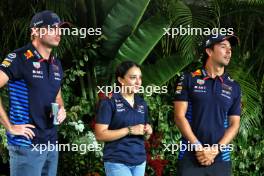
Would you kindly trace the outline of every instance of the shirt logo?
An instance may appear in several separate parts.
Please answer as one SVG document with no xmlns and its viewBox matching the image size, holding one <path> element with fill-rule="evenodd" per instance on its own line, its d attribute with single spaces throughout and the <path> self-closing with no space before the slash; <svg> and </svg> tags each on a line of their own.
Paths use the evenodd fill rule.
<svg viewBox="0 0 264 176">
<path fill-rule="evenodd" d="M 137 105 L 137 112 L 144 114 L 145 113 L 144 110 L 144 106 L 142 105 Z"/>
<path fill-rule="evenodd" d="M 194 92 L 202 93 L 206 93 L 207 92 L 206 87 L 207 86 L 194 86 Z"/>
<path fill-rule="evenodd" d="M 117 113 L 118 112 L 122 112 L 125 111 L 124 105 L 121 100 L 115 100 L 116 108 Z"/>
<path fill-rule="evenodd" d="M 34 53 L 38 58 L 39 59 L 41 59 L 41 57 L 39 53 L 35 50 L 33 51 Z"/>
<path fill-rule="evenodd" d="M 32 57 L 33 57 L 33 55 L 31 51 L 29 50 L 27 50 L 26 53 L 23 54 L 26 56 L 27 60 L 28 59 Z"/>
<path fill-rule="evenodd" d="M 205 80 L 199 79 L 197 79 L 197 82 L 199 85 L 203 85 L 205 82 Z"/>
<path fill-rule="evenodd" d="M 174 93 L 178 94 L 181 94 L 183 87 L 181 85 L 177 85 L 176 88 L 176 92 Z"/>
<path fill-rule="evenodd" d="M 12 59 L 16 58 L 16 53 L 11 53 L 9 54 L 8 54 L 7 58 L 8 56 L 11 60 Z"/>
<path fill-rule="evenodd" d="M 231 99 L 232 87 L 228 85 L 224 84 L 222 84 L 222 91 L 221 96 L 225 97 L 226 98 Z"/>
<path fill-rule="evenodd" d="M 1 65 L 4 67 L 6 67 L 6 68 L 10 66 L 12 62 L 12 60 L 11 59 L 5 58 Z"/>
<path fill-rule="evenodd" d="M 199 76 L 203 75 L 202 74 L 200 69 L 199 69 L 194 72 L 192 72 L 192 77 Z"/>
<path fill-rule="evenodd" d="M 39 69 L 41 66 L 39 62 L 33 62 L 33 67 L 37 69 Z"/>
<path fill-rule="evenodd" d="M 224 84 L 222 84 L 222 89 L 228 91 L 232 92 L 230 91 L 232 91 L 232 87 L 228 85 Z"/>
</svg>

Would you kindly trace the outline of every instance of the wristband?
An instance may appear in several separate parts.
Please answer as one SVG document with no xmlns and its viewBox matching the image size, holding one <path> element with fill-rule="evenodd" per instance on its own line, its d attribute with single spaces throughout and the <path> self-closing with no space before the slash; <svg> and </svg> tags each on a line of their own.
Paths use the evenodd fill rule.
<svg viewBox="0 0 264 176">
<path fill-rule="evenodd" d="M 132 135 L 132 131 L 131 126 L 128 126 L 128 134 L 129 136 Z"/>
<path fill-rule="evenodd" d="M 221 146 L 223 145 L 219 144 L 217 145 L 218 149 L 218 152 L 221 153 Z"/>
</svg>

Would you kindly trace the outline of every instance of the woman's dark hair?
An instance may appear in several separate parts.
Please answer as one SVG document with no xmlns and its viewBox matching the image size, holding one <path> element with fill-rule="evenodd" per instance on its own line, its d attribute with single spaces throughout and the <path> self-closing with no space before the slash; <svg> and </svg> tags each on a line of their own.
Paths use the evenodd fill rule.
<svg viewBox="0 0 264 176">
<path fill-rule="evenodd" d="M 117 66 L 115 74 L 116 82 L 117 85 L 120 86 L 121 86 L 121 85 L 118 80 L 118 77 L 124 78 L 124 77 L 129 69 L 135 66 L 139 68 L 141 68 L 140 65 L 139 65 L 136 63 L 132 61 L 125 61 L 121 63 Z"/>
</svg>

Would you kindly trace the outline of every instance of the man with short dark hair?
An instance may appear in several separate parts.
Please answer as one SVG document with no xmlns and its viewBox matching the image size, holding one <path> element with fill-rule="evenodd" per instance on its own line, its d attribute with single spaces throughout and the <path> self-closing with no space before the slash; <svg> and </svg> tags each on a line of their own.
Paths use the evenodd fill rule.
<svg viewBox="0 0 264 176">
<path fill-rule="evenodd" d="M 53 176 L 57 174 L 58 152 L 55 150 L 51 151 L 45 150 L 40 152 L 41 149 L 40 144 L 56 144 L 57 138 L 57 127 L 53 123 L 54 118 L 51 114 L 51 103 L 55 103 L 59 104 L 58 120 L 60 124 L 66 119 L 66 113 L 61 93 L 61 85 L 63 77 L 63 71 L 60 61 L 51 54 L 52 49 L 58 46 L 61 38 L 59 33 L 57 32 L 60 27 L 66 24 L 61 22 L 60 18 L 54 12 L 46 10 L 34 15 L 30 25 L 32 31 L 31 36 L 32 42 L 23 47 L 18 49 L 7 55 L 0 66 L 0 88 L 8 83 L 9 99 L 10 103 L 9 110 L 9 114 L 7 115 L 0 100 L 0 121 L 7 131 L 8 146 L 10 158 L 10 170 L 11 176 L 37 176 L 44 175 Z"/>
<path fill-rule="evenodd" d="M 237 36 L 227 36 L 218 34 L 208 37 L 204 44 L 204 49 L 208 57 L 204 67 L 191 73 L 187 73 L 182 75 L 176 87 L 174 106 L 174 114 L 175 122 L 183 137 L 182 144 L 190 147 L 179 152 L 179 176 L 231 176 L 231 164 L 230 151 L 232 151 L 232 145 L 229 144 L 238 132 L 240 124 L 241 104 L 241 95 L 240 86 L 226 73 L 225 68 L 229 63 L 231 58 L 231 47 L 239 43 Z"/>
</svg>

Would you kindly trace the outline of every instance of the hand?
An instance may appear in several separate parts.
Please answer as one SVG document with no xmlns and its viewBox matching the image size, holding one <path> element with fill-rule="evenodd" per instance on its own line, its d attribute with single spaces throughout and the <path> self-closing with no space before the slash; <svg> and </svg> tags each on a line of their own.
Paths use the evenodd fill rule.
<svg viewBox="0 0 264 176">
<path fill-rule="evenodd" d="M 142 124 L 137 124 L 139 125 L 132 126 L 131 129 L 131 134 L 136 135 L 144 135 L 144 125 Z"/>
<path fill-rule="evenodd" d="M 214 163 L 214 160 L 217 155 L 219 152 L 217 147 L 204 147 L 206 148 L 202 148 L 202 150 L 196 151 L 196 157 L 198 161 L 201 165 L 208 166 Z"/>
<path fill-rule="evenodd" d="M 151 135 L 153 132 L 151 125 L 147 124 L 144 126 L 144 133 L 148 135 Z"/>
<path fill-rule="evenodd" d="M 33 139 L 35 136 L 34 132 L 29 128 L 34 128 L 36 127 L 30 124 L 24 124 L 22 125 L 12 125 L 10 129 L 8 131 L 13 135 L 21 135 L 27 138 L 28 139 Z"/>
<path fill-rule="evenodd" d="M 66 111 L 64 107 L 63 106 L 59 109 L 58 116 L 58 121 L 60 125 L 66 118 Z"/>
</svg>

